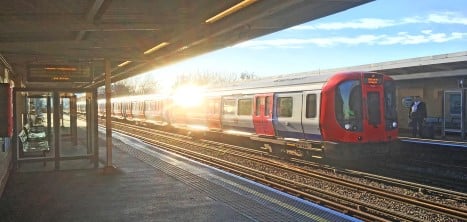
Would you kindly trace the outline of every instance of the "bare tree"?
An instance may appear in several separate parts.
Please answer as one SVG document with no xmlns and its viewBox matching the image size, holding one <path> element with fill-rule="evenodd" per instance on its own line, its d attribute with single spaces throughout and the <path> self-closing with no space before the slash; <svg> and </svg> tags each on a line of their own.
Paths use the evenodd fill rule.
<svg viewBox="0 0 467 222">
<path fill-rule="evenodd" d="M 178 76 L 174 85 L 174 88 L 181 85 L 190 84 L 200 85 L 207 86 L 220 86 L 228 84 L 233 82 L 238 81 L 238 77 L 236 74 L 232 73 L 228 74 L 214 73 L 205 72 L 203 73 L 197 72 L 199 73 L 192 74 L 188 73 L 184 74 Z"/>
<path fill-rule="evenodd" d="M 171 87 L 172 90 L 180 86 L 190 84 L 204 86 L 212 86 L 221 87 L 238 81 L 245 80 L 255 79 L 258 77 L 252 73 L 244 72 L 239 74 L 231 73 L 225 74 L 221 73 L 199 72 L 194 73 L 184 73 L 177 76 L 174 82 Z M 143 75 L 126 79 L 119 82 L 115 83 L 115 88 L 119 90 L 117 94 L 123 94 L 126 89 L 126 95 L 140 95 L 144 94 L 157 93 L 169 87 L 162 87 L 161 82 L 159 81 L 151 75 Z"/>
<path fill-rule="evenodd" d="M 253 73 L 243 72 L 240 75 L 240 79 L 243 80 L 248 80 L 255 79 L 259 78 Z"/>
</svg>

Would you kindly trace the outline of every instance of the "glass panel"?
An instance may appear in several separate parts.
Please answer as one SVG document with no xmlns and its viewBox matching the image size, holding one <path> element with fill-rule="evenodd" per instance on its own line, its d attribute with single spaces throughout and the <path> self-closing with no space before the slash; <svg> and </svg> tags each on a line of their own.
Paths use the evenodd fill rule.
<svg viewBox="0 0 467 222">
<path fill-rule="evenodd" d="M 262 98 L 260 97 L 256 97 L 256 104 L 255 115 L 258 116 L 260 115 L 260 111 L 261 103 Z"/>
<path fill-rule="evenodd" d="M 336 118 L 340 126 L 348 130 L 357 131 L 362 131 L 362 93 L 361 84 L 360 80 L 349 80 L 341 83 L 337 86 L 335 94 L 335 112 Z"/>
<path fill-rule="evenodd" d="M 17 92 L 15 95 L 15 111 L 14 115 L 16 120 L 16 135 L 18 139 L 16 145 L 17 154 L 16 158 L 19 160 L 42 159 L 49 157 L 53 157 L 52 151 L 54 148 L 53 139 L 54 137 L 52 127 L 52 95 L 48 92 L 36 92 Z M 43 168 L 45 162 L 32 162 L 25 164 L 22 163 L 22 166 L 29 166 Z M 26 167 L 24 167 L 30 169 L 32 168 Z"/>
<path fill-rule="evenodd" d="M 389 81 L 385 81 L 384 86 L 384 108 L 385 108 L 384 112 L 385 114 L 386 128 L 389 129 L 393 128 L 392 124 L 393 122 L 397 122 L 398 117 L 397 119 L 396 100 L 396 93 L 394 81 L 390 80 Z"/>
<path fill-rule="evenodd" d="M 238 102 L 238 115 L 251 115 L 252 113 L 252 99 L 240 99 Z"/>
<path fill-rule="evenodd" d="M 265 98 L 265 111 L 264 116 L 269 116 L 270 114 L 270 104 L 271 98 L 272 97 L 268 96 L 266 97 Z"/>
<path fill-rule="evenodd" d="M 462 96 L 460 92 L 445 92 L 445 104 L 444 111 L 445 131 L 451 131 L 449 130 L 460 131 L 461 129 L 461 114 L 462 100 Z"/>
<path fill-rule="evenodd" d="M 380 93 L 378 92 L 369 92 L 367 96 L 368 102 L 367 106 L 368 108 L 368 114 L 369 118 L 368 120 L 369 124 L 373 125 L 377 125 L 380 124 L 381 113 L 380 108 Z"/>
<path fill-rule="evenodd" d="M 277 106 L 278 117 L 292 117 L 293 105 L 293 98 L 291 97 L 279 97 L 278 100 L 278 108 Z"/>
<path fill-rule="evenodd" d="M 307 94 L 306 105 L 306 118 L 315 118 L 317 113 L 316 110 L 317 107 L 316 94 L 309 94 L 308 96 Z"/>
<path fill-rule="evenodd" d="M 234 115 L 235 113 L 235 100 L 233 99 L 227 99 L 223 101 L 223 114 Z"/>
</svg>

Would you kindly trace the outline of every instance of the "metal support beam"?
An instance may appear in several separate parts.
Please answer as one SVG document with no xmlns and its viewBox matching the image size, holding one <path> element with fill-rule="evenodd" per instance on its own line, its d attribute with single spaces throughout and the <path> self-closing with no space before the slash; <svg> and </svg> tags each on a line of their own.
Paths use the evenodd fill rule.
<svg viewBox="0 0 467 222">
<path fill-rule="evenodd" d="M 58 92 L 54 90 L 53 95 L 53 119 L 54 139 L 54 146 L 55 154 L 54 158 L 55 162 L 55 169 L 58 170 L 60 169 L 60 148 L 61 150 L 60 141 L 60 114 L 59 116 L 60 110 L 59 111 L 60 101 L 60 97 Z"/>
<path fill-rule="evenodd" d="M 110 168 L 113 167 L 112 162 L 112 138 L 111 117 L 111 66 L 110 62 L 107 58 L 104 62 L 105 62 L 105 85 L 106 107 L 106 145 L 107 157 L 106 168 Z"/>
<path fill-rule="evenodd" d="M 94 166 L 96 169 L 99 165 L 99 154 L 98 135 L 98 105 L 97 101 L 98 99 L 97 88 L 94 88 L 92 92 L 92 96 L 91 100 L 92 106 L 91 105 L 92 112 L 91 110 L 92 118 L 91 117 L 92 125 L 91 123 L 92 131 L 92 144 L 93 142 L 92 148 L 94 152 Z"/>
</svg>

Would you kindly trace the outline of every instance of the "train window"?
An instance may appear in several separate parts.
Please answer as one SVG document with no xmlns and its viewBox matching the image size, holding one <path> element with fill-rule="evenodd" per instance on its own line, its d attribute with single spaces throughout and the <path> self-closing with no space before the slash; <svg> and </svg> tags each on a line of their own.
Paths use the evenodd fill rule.
<svg viewBox="0 0 467 222">
<path fill-rule="evenodd" d="M 362 97 L 361 80 L 349 80 L 341 83 L 337 86 L 335 96 L 335 111 L 336 119 L 340 125 L 342 127 L 348 130 L 355 131 L 362 131 Z"/>
<path fill-rule="evenodd" d="M 256 104 L 255 115 L 258 116 L 260 115 L 261 105 L 261 103 L 262 97 L 256 97 Z"/>
<path fill-rule="evenodd" d="M 278 105 L 277 109 L 278 117 L 292 117 L 293 105 L 293 98 L 291 97 L 279 97 L 278 100 Z"/>
<path fill-rule="evenodd" d="M 369 124 L 376 125 L 380 124 L 381 111 L 380 108 L 380 93 L 378 92 L 368 92 L 367 96 L 368 102 L 367 106 L 368 108 L 368 120 Z"/>
<path fill-rule="evenodd" d="M 316 94 L 308 94 L 306 100 L 306 118 L 315 118 L 317 113 L 316 109 L 317 109 L 317 98 Z"/>
<path fill-rule="evenodd" d="M 385 112 L 385 118 L 387 125 L 386 123 L 387 128 L 392 128 L 392 123 L 397 121 L 396 100 L 396 94 L 395 85 L 393 80 L 388 80 L 384 82 L 384 100 L 385 108 L 384 106 Z"/>
<path fill-rule="evenodd" d="M 238 115 L 251 115 L 252 113 L 252 99 L 239 99 L 238 102 Z"/>
<path fill-rule="evenodd" d="M 265 103 L 264 116 L 269 116 L 270 114 L 270 104 L 271 98 L 272 97 L 268 96 L 266 97 L 265 98 Z"/>
<path fill-rule="evenodd" d="M 235 113 L 235 108 L 234 110 L 235 104 L 235 100 L 233 99 L 225 99 L 223 102 L 223 114 L 226 115 L 224 114 L 230 115 L 234 115 Z"/>
</svg>

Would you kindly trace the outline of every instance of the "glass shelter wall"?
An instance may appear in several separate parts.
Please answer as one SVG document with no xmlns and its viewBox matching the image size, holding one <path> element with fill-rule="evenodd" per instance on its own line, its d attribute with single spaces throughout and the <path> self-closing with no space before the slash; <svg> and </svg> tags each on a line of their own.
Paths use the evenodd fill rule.
<svg viewBox="0 0 467 222">
<path fill-rule="evenodd" d="M 95 92 L 44 91 L 20 89 L 15 89 L 14 96 L 14 114 L 15 122 L 16 148 L 14 153 L 16 165 L 21 169 L 39 169 L 83 168 L 96 167 L 98 163 L 97 148 L 97 106 L 95 100 L 96 96 Z"/>
</svg>

